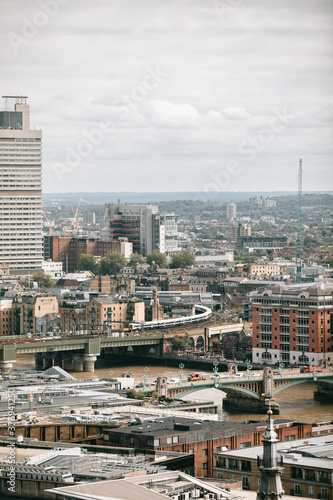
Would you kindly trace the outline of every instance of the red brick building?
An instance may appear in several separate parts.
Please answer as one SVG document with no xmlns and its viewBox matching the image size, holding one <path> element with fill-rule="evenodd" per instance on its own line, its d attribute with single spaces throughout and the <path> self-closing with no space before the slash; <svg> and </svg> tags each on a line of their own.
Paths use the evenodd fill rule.
<svg viewBox="0 0 333 500">
<path fill-rule="evenodd" d="M 104 429 L 103 445 L 126 447 L 190 453 L 194 453 L 194 477 L 213 477 L 213 454 L 220 451 L 225 447 L 229 450 L 261 445 L 261 441 L 266 427 L 265 422 L 202 421 L 190 419 L 182 419 L 174 417 L 164 417 L 150 422 L 146 421 L 138 425 L 124 427 L 116 429 Z M 299 424 L 295 422 L 283 420 L 276 420 L 274 425 L 279 441 L 285 441 L 303 438 L 312 437 L 312 424 Z"/>
<path fill-rule="evenodd" d="M 291 285 L 278 284 L 252 294 L 251 299 L 253 318 L 253 362 L 261 362 L 275 364 L 281 361 L 289 364 L 310 364 L 319 365 L 324 363 L 333 364 L 332 328 L 333 312 L 333 285 L 321 282 L 315 283 Z"/>
<path fill-rule="evenodd" d="M 62 262 L 64 272 L 69 273 L 74 272 L 77 268 L 81 255 L 86 254 L 103 257 L 110 251 L 115 251 L 120 252 L 121 246 L 121 242 L 116 240 L 107 242 L 101 240 L 97 238 L 77 237 L 70 235 L 49 235 L 44 237 L 44 256 L 45 260 L 50 259 L 55 262 Z"/>
</svg>

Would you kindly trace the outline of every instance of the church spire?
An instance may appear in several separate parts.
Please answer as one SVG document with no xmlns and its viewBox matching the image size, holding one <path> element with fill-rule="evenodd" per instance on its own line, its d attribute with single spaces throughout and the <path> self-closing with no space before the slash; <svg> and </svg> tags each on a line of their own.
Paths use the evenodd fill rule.
<svg viewBox="0 0 333 500">
<path fill-rule="evenodd" d="M 268 417 L 267 426 L 263 436 L 263 456 L 262 461 L 258 456 L 258 469 L 261 475 L 259 488 L 257 492 L 257 500 L 283 500 L 284 491 L 282 487 L 281 474 L 283 469 L 282 464 L 278 465 L 277 454 L 277 442 L 278 444 L 277 434 L 274 429 L 272 415 L 272 411 L 268 409 Z"/>
</svg>

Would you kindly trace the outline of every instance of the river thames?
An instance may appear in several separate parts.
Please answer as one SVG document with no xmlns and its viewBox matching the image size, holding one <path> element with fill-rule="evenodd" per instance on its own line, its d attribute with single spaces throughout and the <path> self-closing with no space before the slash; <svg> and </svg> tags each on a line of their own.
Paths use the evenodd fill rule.
<svg viewBox="0 0 333 500">
<path fill-rule="evenodd" d="M 313 396 L 315 385 L 314 383 L 306 383 L 293 386 L 278 393 L 276 399 L 280 406 L 280 415 L 278 418 L 288 419 L 306 423 L 314 423 L 325 422 L 333 420 L 333 400 L 331 404 L 315 402 Z M 79 380 L 90 378 L 94 376 L 101 378 L 104 377 L 110 377 L 110 371 L 114 377 L 120 377 L 123 372 L 128 372 L 135 380 L 144 379 L 145 375 L 144 366 L 134 365 L 122 365 L 112 366 L 111 360 L 101 360 L 96 363 L 96 368 L 94 373 L 81 372 L 69 372 Z M 212 401 L 222 404 L 225 393 L 219 390 L 213 389 L 204 389 L 183 397 L 183 399 L 194 401 Z M 163 365 L 148 366 L 147 377 L 152 378 L 163 375 L 170 377 L 179 377 L 180 369 L 175 367 L 167 367 Z M 235 413 L 222 410 L 222 419 L 230 421 L 257 420 L 265 420 L 264 415 L 239 412 Z M 34 359 L 33 355 L 18 356 L 18 360 L 15 367 L 21 369 L 34 367 Z M 184 368 L 183 373 L 186 374 L 195 371 L 204 371 Z"/>
</svg>

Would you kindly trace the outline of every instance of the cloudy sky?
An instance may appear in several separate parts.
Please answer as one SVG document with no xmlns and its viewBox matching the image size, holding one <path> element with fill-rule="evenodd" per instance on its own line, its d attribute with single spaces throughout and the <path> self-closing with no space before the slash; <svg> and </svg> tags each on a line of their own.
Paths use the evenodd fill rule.
<svg viewBox="0 0 333 500">
<path fill-rule="evenodd" d="M 1 95 L 28 95 L 31 109 L 31 123 L 44 131 L 44 192 L 93 191 L 208 191 L 297 190 L 298 159 L 303 157 L 303 185 L 305 190 L 332 190 L 332 124 L 333 98 L 332 67 L 332 24 L 333 4 L 330 0 L 147 0 L 0 0 L 1 63 Z"/>
</svg>

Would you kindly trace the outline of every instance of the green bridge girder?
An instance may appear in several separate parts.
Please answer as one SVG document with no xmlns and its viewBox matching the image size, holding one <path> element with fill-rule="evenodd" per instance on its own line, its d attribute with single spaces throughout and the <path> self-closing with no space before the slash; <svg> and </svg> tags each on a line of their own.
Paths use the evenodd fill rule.
<svg viewBox="0 0 333 500">
<path fill-rule="evenodd" d="M 81 350 L 86 354 L 100 355 L 101 349 L 107 348 L 151 345 L 157 345 L 161 343 L 164 337 L 163 333 L 153 333 L 155 334 L 138 335 L 134 335 L 122 337 L 104 337 L 100 336 L 95 338 L 88 338 L 83 335 L 82 338 L 53 340 L 23 341 L 19 339 L 8 343 L 0 343 L 0 362 L 5 362 L 16 361 L 16 354 L 30 354 L 52 352 L 65 352 Z"/>
</svg>

